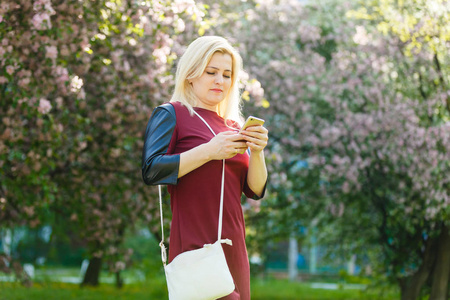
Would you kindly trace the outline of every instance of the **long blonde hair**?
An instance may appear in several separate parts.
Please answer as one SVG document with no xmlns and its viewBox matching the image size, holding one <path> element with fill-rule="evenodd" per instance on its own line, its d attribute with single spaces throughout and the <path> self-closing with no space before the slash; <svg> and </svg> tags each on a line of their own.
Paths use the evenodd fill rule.
<svg viewBox="0 0 450 300">
<path fill-rule="evenodd" d="M 238 76 L 242 68 L 242 59 L 238 52 L 232 47 L 226 39 L 218 36 L 202 36 L 193 41 L 188 47 L 178 63 L 175 81 L 175 87 L 174 92 L 170 101 L 174 102 L 178 101 L 187 107 L 193 115 L 193 107 L 197 106 L 199 101 L 188 81 L 199 77 L 204 73 L 206 67 L 214 53 L 219 52 L 229 54 L 232 58 L 232 72 L 231 76 L 232 82 L 230 89 L 223 101 L 219 103 L 217 110 L 218 115 L 226 120 L 232 120 L 242 124 L 241 105 L 241 99 L 238 84 Z"/>
</svg>

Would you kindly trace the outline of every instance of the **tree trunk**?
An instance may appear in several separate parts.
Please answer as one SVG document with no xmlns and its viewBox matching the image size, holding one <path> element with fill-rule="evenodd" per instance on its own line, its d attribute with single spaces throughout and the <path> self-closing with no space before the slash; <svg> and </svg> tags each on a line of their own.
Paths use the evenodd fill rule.
<svg viewBox="0 0 450 300">
<path fill-rule="evenodd" d="M 123 287 L 123 279 L 121 277 L 121 271 L 117 271 L 115 274 L 116 280 L 116 287 L 120 289 L 121 288 Z"/>
<path fill-rule="evenodd" d="M 84 276 L 84 277 L 83 281 L 81 285 L 84 286 L 88 285 L 91 286 L 98 286 L 99 284 L 99 279 L 102 263 L 102 259 L 97 257 L 94 257 L 90 259 L 88 267 Z"/>
<path fill-rule="evenodd" d="M 444 226 L 440 235 L 438 245 L 436 260 L 435 265 L 432 276 L 432 285 L 430 299 L 437 300 L 447 300 L 450 271 L 450 236 L 449 229 L 445 226 Z"/>
<path fill-rule="evenodd" d="M 420 292 L 423 286 L 427 280 L 430 274 L 434 264 L 436 256 L 437 239 L 428 239 L 426 245 L 425 251 L 423 257 L 422 263 L 416 273 L 408 277 L 400 279 L 401 296 L 401 300 L 414 300 L 419 298 Z"/>
<path fill-rule="evenodd" d="M 289 280 L 292 281 L 296 281 L 298 276 L 297 262 L 298 258 L 298 243 L 296 238 L 294 234 L 292 234 L 289 240 L 288 262 L 288 268 Z"/>
</svg>

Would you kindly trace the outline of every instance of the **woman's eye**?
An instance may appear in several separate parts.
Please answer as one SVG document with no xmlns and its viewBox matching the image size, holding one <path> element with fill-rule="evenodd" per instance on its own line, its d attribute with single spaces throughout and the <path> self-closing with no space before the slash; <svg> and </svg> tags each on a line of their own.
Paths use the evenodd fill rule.
<svg viewBox="0 0 450 300">
<path fill-rule="evenodd" d="M 216 74 L 216 72 L 208 72 L 207 70 L 206 74 L 213 76 L 217 75 Z M 232 77 L 229 75 L 223 75 L 223 77 L 228 79 Z"/>
</svg>

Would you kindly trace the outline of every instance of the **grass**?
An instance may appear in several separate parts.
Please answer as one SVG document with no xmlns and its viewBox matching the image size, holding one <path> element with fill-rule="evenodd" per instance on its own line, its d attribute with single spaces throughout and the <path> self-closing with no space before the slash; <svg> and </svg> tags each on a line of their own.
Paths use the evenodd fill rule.
<svg viewBox="0 0 450 300">
<path fill-rule="evenodd" d="M 342 287 L 336 290 L 331 290 L 312 288 L 310 283 L 291 282 L 286 280 L 253 280 L 252 285 L 252 300 L 326 300 L 330 299 L 361 300 L 390 300 L 399 299 L 399 296 L 394 291 L 390 291 L 387 293 L 383 293 L 379 290 L 366 289 L 362 290 L 356 289 L 346 289 Z"/>
<path fill-rule="evenodd" d="M 17 283 L 5 282 L 0 282 L 0 300 L 69 300 L 73 299 L 88 300 L 131 300 L 168 299 L 164 278 L 157 278 L 152 281 L 144 283 L 126 285 L 121 289 L 116 289 L 112 284 L 102 284 L 97 288 L 80 288 L 78 284 L 47 282 L 35 282 L 31 288 L 24 287 Z M 382 296 L 379 291 L 352 290 L 342 289 L 335 290 L 313 289 L 309 283 L 290 282 L 286 280 L 266 279 L 254 279 L 252 282 L 252 300 L 311 300 L 344 299 L 349 300 L 353 299 L 364 300 L 374 299 L 381 300 L 390 300 L 399 299 L 398 293 L 390 292 Z"/>
<path fill-rule="evenodd" d="M 29 300 L 33 299 L 40 300 L 68 300 L 72 299 L 89 300 L 96 300 L 109 299 L 114 300 L 167 299 L 166 292 L 159 283 L 155 286 L 150 285 L 146 286 L 130 285 L 119 290 L 112 285 L 104 284 L 97 288 L 80 288 L 78 284 L 62 283 L 41 283 L 35 284 L 30 288 L 23 287 L 17 284 L 0 283 L 0 300 Z"/>
</svg>

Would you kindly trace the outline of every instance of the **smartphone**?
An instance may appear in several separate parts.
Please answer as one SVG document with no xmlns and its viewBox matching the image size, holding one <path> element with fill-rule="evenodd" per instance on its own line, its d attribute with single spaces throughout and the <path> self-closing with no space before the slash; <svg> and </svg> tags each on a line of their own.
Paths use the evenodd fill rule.
<svg viewBox="0 0 450 300">
<path fill-rule="evenodd" d="M 250 126 L 261 125 L 263 125 L 265 122 L 265 120 L 252 116 L 249 116 L 242 127 L 240 131 L 240 132 Z"/>
</svg>

